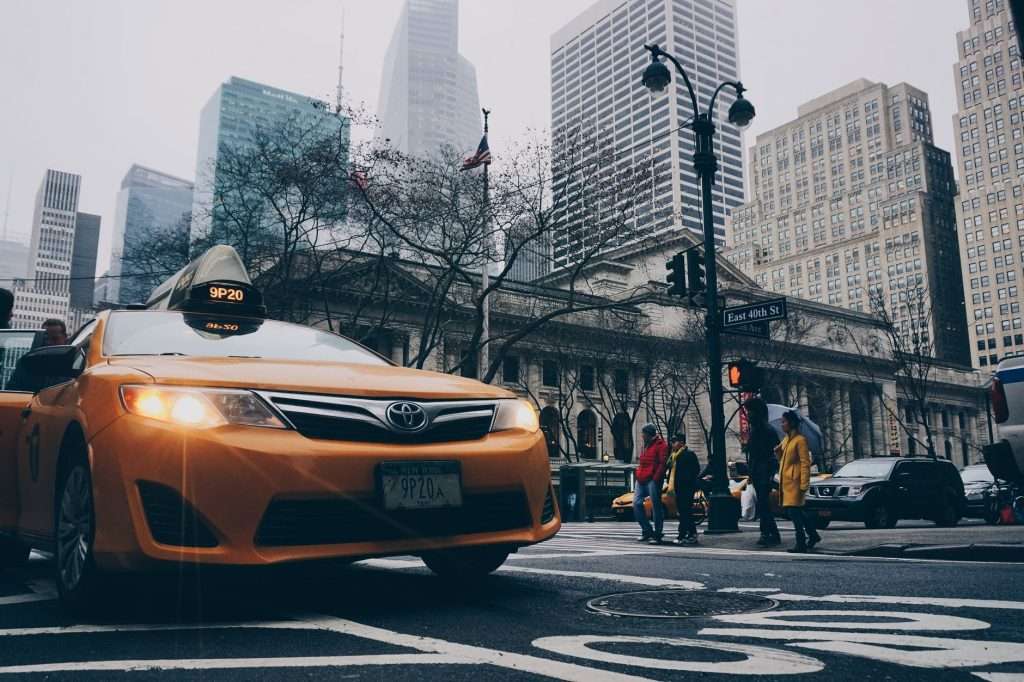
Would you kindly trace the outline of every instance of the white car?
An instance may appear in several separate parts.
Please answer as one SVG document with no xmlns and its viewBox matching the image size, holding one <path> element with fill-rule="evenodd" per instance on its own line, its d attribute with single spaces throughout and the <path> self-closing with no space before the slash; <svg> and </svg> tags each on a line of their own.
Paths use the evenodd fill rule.
<svg viewBox="0 0 1024 682">
<path fill-rule="evenodd" d="M 1024 357 L 1006 358 L 998 364 L 997 370 L 991 381 L 990 389 L 992 414 L 997 425 L 996 442 L 984 448 L 985 461 L 993 475 L 997 478 L 1013 482 L 1021 482 L 1024 478 Z"/>
</svg>

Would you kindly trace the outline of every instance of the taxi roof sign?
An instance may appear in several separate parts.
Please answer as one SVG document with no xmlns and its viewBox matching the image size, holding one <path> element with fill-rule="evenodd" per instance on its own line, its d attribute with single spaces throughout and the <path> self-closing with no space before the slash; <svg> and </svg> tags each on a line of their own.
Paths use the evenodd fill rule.
<svg viewBox="0 0 1024 682">
<path fill-rule="evenodd" d="M 193 312 L 210 312 L 265 316 L 266 312 L 259 290 L 255 288 L 240 257 L 232 247 L 225 245 L 218 245 L 211 248 L 185 266 L 155 289 L 146 304 L 146 310 L 179 310 Z"/>
</svg>

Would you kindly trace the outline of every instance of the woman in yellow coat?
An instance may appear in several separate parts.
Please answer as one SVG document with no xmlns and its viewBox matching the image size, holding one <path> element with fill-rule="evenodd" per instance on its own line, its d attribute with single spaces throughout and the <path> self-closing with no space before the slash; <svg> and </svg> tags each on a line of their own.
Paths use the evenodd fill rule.
<svg viewBox="0 0 1024 682">
<path fill-rule="evenodd" d="M 796 546 L 788 551 L 792 553 L 804 553 L 822 540 L 813 524 L 809 523 L 803 509 L 806 495 L 810 482 L 811 458 L 806 438 L 799 433 L 800 416 L 794 411 L 787 411 L 782 418 L 782 427 L 786 436 L 777 449 L 779 464 L 779 480 L 781 504 L 794 525 L 796 536 Z"/>
</svg>

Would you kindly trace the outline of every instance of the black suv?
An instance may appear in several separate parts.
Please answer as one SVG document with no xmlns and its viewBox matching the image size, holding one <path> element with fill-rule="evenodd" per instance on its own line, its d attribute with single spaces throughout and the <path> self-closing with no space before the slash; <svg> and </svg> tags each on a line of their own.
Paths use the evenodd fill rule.
<svg viewBox="0 0 1024 682">
<path fill-rule="evenodd" d="M 893 528 L 900 518 L 929 519 L 941 526 L 955 526 L 964 514 L 966 503 L 963 483 L 957 468 L 949 461 L 918 457 L 885 457 L 855 460 L 843 466 L 832 478 L 816 482 L 811 486 L 806 499 L 806 509 L 810 518 L 815 519 L 819 527 L 825 528 L 831 520 L 862 521 L 867 528 Z"/>
</svg>

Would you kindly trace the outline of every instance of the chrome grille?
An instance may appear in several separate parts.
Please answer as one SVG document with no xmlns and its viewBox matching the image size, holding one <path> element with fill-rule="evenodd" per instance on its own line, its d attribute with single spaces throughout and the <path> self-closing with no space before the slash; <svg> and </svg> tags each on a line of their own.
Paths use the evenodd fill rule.
<svg viewBox="0 0 1024 682">
<path fill-rule="evenodd" d="M 482 438 L 489 432 L 496 412 L 497 401 L 423 401 L 408 399 L 370 399 L 336 396 L 275 392 L 258 392 L 261 397 L 273 406 L 292 427 L 309 438 L 366 442 L 399 443 L 423 443 L 474 440 Z M 425 412 L 425 423 L 414 430 L 400 428 L 389 417 L 388 407 L 404 402 Z"/>
</svg>

